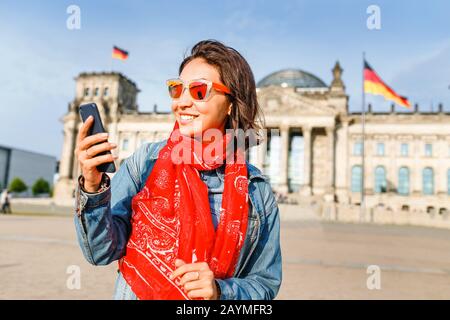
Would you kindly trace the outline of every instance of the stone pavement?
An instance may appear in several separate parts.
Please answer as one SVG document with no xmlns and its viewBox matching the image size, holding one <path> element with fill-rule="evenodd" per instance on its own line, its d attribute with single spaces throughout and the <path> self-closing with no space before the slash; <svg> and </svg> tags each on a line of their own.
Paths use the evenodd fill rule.
<svg viewBox="0 0 450 320">
<path fill-rule="evenodd" d="M 450 299 L 450 231 L 432 228 L 328 223 L 317 221 L 290 221 L 282 223 L 283 275 L 283 283 L 277 299 Z M 108 299 L 112 297 L 116 272 L 116 263 L 103 267 L 95 267 L 88 264 L 84 259 L 78 247 L 72 218 L 61 216 L 38 216 L 0 215 L 0 299 Z M 380 278 L 381 290 L 368 290 L 367 285 L 367 265 L 378 265 L 381 269 Z M 81 289 L 71 289 L 66 286 L 70 276 L 67 272 L 72 265 L 78 266 L 81 273 Z"/>
</svg>

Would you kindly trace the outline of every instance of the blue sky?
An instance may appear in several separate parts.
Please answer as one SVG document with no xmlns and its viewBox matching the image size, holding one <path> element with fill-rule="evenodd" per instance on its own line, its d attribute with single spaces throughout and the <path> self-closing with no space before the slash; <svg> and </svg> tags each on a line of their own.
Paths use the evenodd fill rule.
<svg viewBox="0 0 450 320">
<path fill-rule="evenodd" d="M 63 141 L 61 117 L 65 114 L 69 102 L 73 99 L 75 89 L 74 76 L 83 71 L 120 71 L 136 82 L 141 90 L 138 101 L 141 111 L 150 111 L 156 103 L 160 109 L 168 110 L 170 103 L 163 80 L 177 75 L 178 66 L 187 50 L 200 40 L 210 38 L 217 39 L 239 50 L 250 63 L 257 81 L 272 72 L 286 68 L 298 68 L 314 74 L 329 84 L 334 63 L 339 60 L 344 70 L 343 77 L 350 100 L 350 110 L 361 109 L 361 55 L 364 50 L 370 64 L 389 85 L 425 110 L 442 102 L 446 109 L 450 109 L 450 18 L 450 1 L 367 1 L 361 0 L 323 1 L 264 1 L 248 0 L 206 1 L 202 0 L 180 1 L 7 1 L 0 2 L 0 65 L 3 74 L 0 78 L 0 144 L 53 155 L 59 158 Z M 73 3 L 81 8 L 81 30 L 66 29 L 67 7 Z M 366 10 L 373 3 L 381 8 L 381 30 L 369 30 L 366 25 L 367 15 Z M 112 45 L 117 45 L 129 51 L 130 55 L 126 62 L 117 61 L 111 62 Z M 377 110 L 385 110 L 389 106 L 381 99 L 367 97 Z"/>
</svg>

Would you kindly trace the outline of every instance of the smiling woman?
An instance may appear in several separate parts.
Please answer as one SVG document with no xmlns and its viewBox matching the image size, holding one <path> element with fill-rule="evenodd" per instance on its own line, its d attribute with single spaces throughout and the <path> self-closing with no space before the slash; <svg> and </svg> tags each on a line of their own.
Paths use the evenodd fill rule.
<svg viewBox="0 0 450 320">
<path fill-rule="evenodd" d="M 247 146 L 231 144 L 236 138 L 232 129 L 257 130 L 257 117 L 260 111 L 257 103 L 255 82 L 249 65 L 237 51 L 217 41 L 207 40 L 198 43 L 180 65 L 178 78 L 166 81 L 176 121 L 168 140 L 144 145 L 125 161 L 111 181 L 106 173 L 97 172 L 96 165 L 110 160 L 97 154 L 115 147 L 107 143 L 95 144 L 106 140 L 101 136 L 85 137 L 91 122 L 87 122 L 81 127 L 76 149 L 82 172 L 78 180 L 75 224 L 80 245 L 87 260 L 94 265 L 105 265 L 119 259 L 119 273 L 116 284 L 115 299 L 273 299 L 279 290 L 282 276 L 279 226 L 279 210 L 269 183 L 257 168 L 242 160 Z M 212 148 L 215 156 L 208 160 L 203 154 Z M 188 157 L 180 156 L 179 149 Z"/>
<path fill-rule="evenodd" d="M 226 109 L 228 115 L 227 119 L 219 118 L 226 121 L 225 128 L 239 129 L 247 130 L 252 129 L 256 130 L 259 129 L 261 110 L 257 101 L 256 86 L 253 74 L 250 67 L 245 59 L 234 49 L 223 45 L 215 41 L 208 40 L 200 42 L 192 48 L 191 55 L 184 59 L 179 68 L 180 78 L 185 80 L 192 79 L 201 79 L 203 74 L 206 80 L 210 80 L 213 84 L 208 88 L 211 90 L 224 93 L 213 103 L 222 104 L 222 109 Z M 205 110 L 208 106 L 208 103 L 196 104 Z M 174 102 L 171 107 L 174 109 Z"/>
<path fill-rule="evenodd" d="M 211 65 L 203 58 L 198 57 L 191 60 L 185 64 L 180 76 L 181 83 L 188 80 L 189 90 L 184 90 L 184 86 L 182 83 L 181 95 L 173 95 L 172 110 L 176 118 L 180 120 L 180 132 L 184 135 L 193 137 L 196 134 L 201 133 L 208 129 L 215 128 L 225 131 L 225 121 L 232 111 L 232 103 L 225 92 L 231 92 L 228 88 L 221 84 L 221 76 L 215 66 Z M 213 94 L 210 94 L 213 82 L 216 84 Z M 226 87 L 224 91 L 216 90 L 217 86 Z M 206 88 L 202 90 L 202 80 Z M 172 88 L 178 86 L 171 84 Z"/>
</svg>

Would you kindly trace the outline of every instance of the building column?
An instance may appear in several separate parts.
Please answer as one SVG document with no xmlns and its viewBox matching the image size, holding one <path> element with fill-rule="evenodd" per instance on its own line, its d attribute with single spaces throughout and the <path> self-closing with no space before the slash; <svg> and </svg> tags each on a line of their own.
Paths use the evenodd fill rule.
<svg viewBox="0 0 450 320">
<path fill-rule="evenodd" d="M 267 139 L 268 141 L 267 133 L 267 129 L 261 129 L 262 140 L 261 140 L 259 145 L 254 148 L 257 148 L 257 158 L 256 162 L 257 166 L 261 171 L 263 174 L 267 174 L 266 169 L 265 171 L 265 166 L 267 151 Z"/>
<path fill-rule="evenodd" d="M 79 165 L 77 157 L 75 157 L 75 153 L 74 155 L 76 145 L 74 143 L 72 151 L 73 155 L 72 162 L 72 170 L 71 175 L 72 181 L 76 181 L 81 173 L 81 168 L 79 168 Z M 78 122 L 76 125 L 76 127 L 75 134 L 78 135 L 79 130 L 82 124 L 82 122 Z"/>
<path fill-rule="evenodd" d="M 141 132 L 137 131 L 134 133 L 133 140 L 134 138 L 133 148 L 133 152 L 134 152 L 140 147 L 139 142 L 139 133 Z"/>
<path fill-rule="evenodd" d="M 421 160 L 421 156 L 423 152 L 421 141 L 414 140 L 410 145 L 410 154 L 414 154 L 415 158 L 414 165 L 410 171 L 410 187 L 412 196 L 422 196 L 423 176 L 423 168 L 420 164 Z"/>
<path fill-rule="evenodd" d="M 75 157 L 74 153 L 76 140 L 75 134 L 76 120 L 71 117 L 65 121 L 64 128 L 64 140 L 60 163 L 60 167 L 59 174 L 60 178 L 67 178 L 72 179 L 72 164 Z"/>
<path fill-rule="evenodd" d="M 349 150 L 348 131 L 348 123 L 345 119 L 340 125 L 336 133 L 336 138 L 335 145 L 336 143 L 335 158 L 335 190 L 338 202 L 347 204 L 350 201 L 349 196 L 351 185 L 351 167 L 349 163 L 349 158 L 350 154 Z M 341 174 L 337 174 L 338 171 Z"/>
<path fill-rule="evenodd" d="M 280 180 L 279 191 L 283 193 L 288 193 L 288 170 L 289 148 L 289 126 L 285 125 L 280 126 L 281 142 L 281 148 L 280 171 Z"/>
<path fill-rule="evenodd" d="M 304 174 L 304 183 L 300 191 L 301 195 L 307 196 L 311 195 L 312 184 L 311 182 L 312 158 L 312 153 L 311 136 L 312 128 L 308 126 L 302 127 L 302 132 L 304 140 L 304 166 L 303 170 Z"/>
<path fill-rule="evenodd" d="M 81 173 L 81 168 L 79 168 L 79 165 L 77 157 L 73 157 L 72 170 L 72 179 L 76 180 Z"/>
<path fill-rule="evenodd" d="M 396 195 L 397 191 L 398 183 L 398 172 L 399 168 L 397 166 L 397 160 L 396 162 L 397 156 L 396 157 L 397 150 L 396 146 L 397 142 L 390 134 L 388 139 L 385 143 L 385 154 L 389 159 L 389 166 L 386 171 L 386 179 L 387 195 Z M 391 150 L 396 150 L 392 153 Z"/>
<path fill-rule="evenodd" d="M 111 106 L 108 116 L 108 118 L 110 122 L 103 124 L 105 125 L 105 129 L 108 131 L 109 135 L 108 141 L 111 143 L 115 143 L 120 146 L 118 127 L 119 115 L 118 117 L 119 110 L 118 112 L 119 107 L 117 102 L 114 102 Z"/>
<path fill-rule="evenodd" d="M 328 160 L 329 158 L 329 173 L 328 180 L 326 185 L 325 198 L 326 201 L 330 201 L 334 200 L 334 190 L 335 178 L 334 180 L 335 174 L 335 147 L 334 128 L 330 127 L 326 127 L 325 129 L 327 137 L 327 143 L 329 151 L 328 156 L 329 154 Z"/>
</svg>

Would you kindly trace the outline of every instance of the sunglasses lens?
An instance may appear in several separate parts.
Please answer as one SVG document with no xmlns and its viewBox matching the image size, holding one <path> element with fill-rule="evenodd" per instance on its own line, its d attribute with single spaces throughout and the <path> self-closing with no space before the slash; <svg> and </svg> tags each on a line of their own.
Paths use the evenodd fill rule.
<svg viewBox="0 0 450 320">
<path fill-rule="evenodd" d="M 181 96 L 183 88 L 183 85 L 180 83 L 172 82 L 174 83 L 170 83 L 168 86 L 169 93 L 171 98 L 178 98 Z"/>
<path fill-rule="evenodd" d="M 193 99 L 200 100 L 201 100 L 205 99 L 207 92 L 207 84 L 200 82 L 194 82 L 190 84 L 189 89 L 191 95 Z"/>
</svg>

